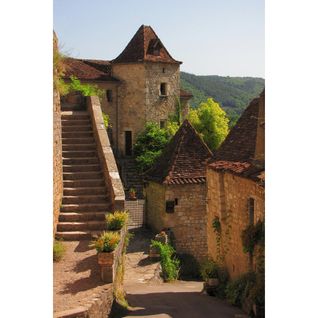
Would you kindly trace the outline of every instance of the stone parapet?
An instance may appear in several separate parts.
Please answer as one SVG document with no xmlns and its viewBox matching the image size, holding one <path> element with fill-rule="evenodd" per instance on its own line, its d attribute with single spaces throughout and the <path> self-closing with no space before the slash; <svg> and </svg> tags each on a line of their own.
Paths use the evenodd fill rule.
<svg viewBox="0 0 318 318">
<path fill-rule="evenodd" d="M 98 153 L 101 164 L 103 168 L 104 178 L 109 190 L 110 190 L 112 210 L 124 210 L 124 205 L 125 197 L 124 190 L 119 174 L 117 166 L 106 130 L 104 124 L 101 107 L 99 100 L 97 96 L 88 96 L 87 99 L 87 109 L 90 113 L 96 142 L 97 142 Z"/>
</svg>

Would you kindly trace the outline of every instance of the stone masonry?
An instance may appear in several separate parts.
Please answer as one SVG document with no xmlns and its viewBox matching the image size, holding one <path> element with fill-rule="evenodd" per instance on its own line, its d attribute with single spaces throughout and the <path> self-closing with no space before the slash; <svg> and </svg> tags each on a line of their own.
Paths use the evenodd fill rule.
<svg viewBox="0 0 318 318">
<path fill-rule="evenodd" d="M 62 159 L 62 151 L 61 128 L 61 108 L 59 95 L 57 91 L 54 91 L 53 112 L 53 237 L 55 234 L 59 216 L 61 201 L 62 203 L 63 189 L 63 182 Z"/>
<path fill-rule="evenodd" d="M 222 252 L 225 256 L 225 264 L 232 278 L 246 272 L 249 270 L 249 255 L 243 252 L 241 236 L 242 230 L 246 228 L 249 224 L 248 199 L 252 197 L 255 201 L 254 210 L 255 211 L 254 224 L 259 220 L 263 220 L 265 216 L 265 207 L 264 188 L 251 180 L 228 173 L 222 174 L 221 178 L 218 172 L 208 169 L 207 174 L 208 196 L 208 231 L 209 255 L 216 259 L 217 255 L 216 244 L 216 236 L 212 227 L 212 221 L 215 216 L 219 217 L 221 224 L 221 232 Z"/>
</svg>

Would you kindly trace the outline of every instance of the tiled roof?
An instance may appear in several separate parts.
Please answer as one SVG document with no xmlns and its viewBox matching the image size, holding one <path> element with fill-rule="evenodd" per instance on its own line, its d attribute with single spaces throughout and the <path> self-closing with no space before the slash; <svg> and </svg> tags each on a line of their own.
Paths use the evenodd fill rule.
<svg viewBox="0 0 318 318">
<path fill-rule="evenodd" d="M 146 179 L 166 184 L 189 184 L 204 183 L 206 179 L 206 163 L 213 156 L 212 153 L 204 142 L 189 122 L 185 120 L 175 135 L 163 151 L 162 155 L 158 159 L 155 165 L 146 174 Z"/>
<path fill-rule="evenodd" d="M 208 166 L 214 170 L 223 171 L 227 171 L 244 177 L 249 178 L 264 184 L 265 178 L 265 165 L 264 161 L 256 161 L 255 156 L 257 133 L 258 125 L 264 125 L 264 122 L 260 122 L 259 118 L 260 106 L 261 106 L 260 99 L 265 99 L 265 94 L 263 90 L 259 98 L 254 98 L 243 113 L 236 124 L 232 129 L 227 137 L 218 149 L 212 163 Z"/>
<path fill-rule="evenodd" d="M 117 81 L 119 80 L 111 76 L 111 66 L 109 61 L 97 60 L 76 59 L 74 58 L 65 58 L 64 62 L 65 66 L 65 71 L 64 78 L 68 78 L 72 75 L 76 76 L 78 79 L 88 81 Z"/>
<path fill-rule="evenodd" d="M 189 99 L 193 97 L 192 93 L 189 92 L 182 89 L 180 89 L 180 98 Z"/>
<path fill-rule="evenodd" d="M 121 54 L 111 62 L 114 63 L 124 63 L 147 62 L 153 62 L 176 63 L 183 63 L 173 59 L 156 34 L 153 29 L 149 26 L 142 25 L 135 34 Z"/>
</svg>

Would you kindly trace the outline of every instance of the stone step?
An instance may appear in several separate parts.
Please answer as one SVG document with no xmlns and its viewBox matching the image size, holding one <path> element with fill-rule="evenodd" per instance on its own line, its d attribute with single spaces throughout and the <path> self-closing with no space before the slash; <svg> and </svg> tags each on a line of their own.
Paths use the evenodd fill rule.
<svg viewBox="0 0 318 318">
<path fill-rule="evenodd" d="M 105 183 L 103 179 L 82 179 L 80 180 L 63 180 L 63 184 L 64 188 L 69 188 L 86 187 L 105 187 Z"/>
<path fill-rule="evenodd" d="M 63 161 L 63 165 L 84 165 L 99 164 L 99 160 L 97 156 L 93 157 L 89 157 L 71 158 L 64 158 Z"/>
<path fill-rule="evenodd" d="M 108 203 L 84 203 L 80 204 L 63 204 L 60 209 L 60 212 L 106 212 L 110 211 L 110 204 Z"/>
<path fill-rule="evenodd" d="M 90 125 L 85 125 L 81 126 L 62 126 L 62 133 L 65 132 L 81 132 L 92 131 L 92 126 Z"/>
<path fill-rule="evenodd" d="M 59 222 L 76 222 L 95 221 L 105 221 L 105 214 L 107 213 L 101 212 L 75 212 L 61 212 L 59 215 Z"/>
<path fill-rule="evenodd" d="M 67 196 L 86 195 L 104 195 L 108 197 L 109 195 L 109 193 L 107 192 L 105 187 L 79 187 L 75 188 L 64 188 L 63 191 L 63 195 Z"/>
<path fill-rule="evenodd" d="M 61 239 L 65 241 L 75 241 L 86 240 L 90 240 L 92 239 L 95 232 L 87 231 L 71 231 L 67 232 L 56 232 L 55 237 L 57 240 Z"/>
<path fill-rule="evenodd" d="M 95 150 L 89 150 L 83 151 L 84 150 L 80 151 L 62 151 L 62 157 L 65 158 L 75 158 L 92 157 L 96 157 L 97 155 L 97 151 Z"/>
<path fill-rule="evenodd" d="M 62 138 L 62 144 L 65 145 L 83 144 L 95 144 L 95 140 L 94 137 L 84 136 L 85 137 L 77 138 Z M 95 146 L 96 148 L 96 145 Z"/>
<path fill-rule="evenodd" d="M 61 123 L 62 125 L 62 127 L 71 126 L 91 126 L 91 121 L 88 119 L 73 119 L 75 120 L 69 119 L 62 119 Z"/>
<path fill-rule="evenodd" d="M 83 151 L 96 150 L 96 145 L 93 140 L 91 144 L 62 144 L 62 150 L 65 151 Z"/>
<path fill-rule="evenodd" d="M 74 196 L 63 196 L 62 200 L 62 204 L 72 204 L 91 203 L 107 203 L 108 199 L 109 198 L 105 195 L 78 195 Z"/>
<path fill-rule="evenodd" d="M 63 172 L 78 172 L 82 171 L 83 172 L 87 172 L 100 171 L 101 169 L 100 165 L 98 164 L 89 164 L 85 165 L 85 164 L 76 165 L 72 164 L 74 165 L 63 165 Z"/>
<path fill-rule="evenodd" d="M 65 139 L 69 138 L 73 139 L 88 138 L 93 138 L 94 136 L 94 132 L 92 131 L 73 131 L 69 132 L 65 131 L 67 132 L 62 132 L 62 141 L 65 137 Z"/>
<path fill-rule="evenodd" d="M 88 221 L 84 222 L 59 222 L 57 225 L 57 231 L 59 232 L 78 231 L 101 231 L 106 230 L 106 222 L 104 221 Z"/>
<path fill-rule="evenodd" d="M 62 103 L 61 106 L 61 110 L 62 112 L 67 111 L 67 112 L 72 111 L 86 111 L 86 109 L 85 105 L 78 105 L 66 104 Z"/>
<path fill-rule="evenodd" d="M 101 171 L 91 172 L 83 172 L 79 171 L 81 172 L 64 172 L 63 175 L 63 180 L 67 180 L 90 179 L 101 179 L 103 178 L 103 174 Z"/>
<path fill-rule="evenodd" d="M 61 114 L 61 118 L 62 120 L 73 119 L 78 120 L 76 119 L 81 119 L 90 120 L 90 114 L 86 111 L 62 111 Z"/>
</svg>

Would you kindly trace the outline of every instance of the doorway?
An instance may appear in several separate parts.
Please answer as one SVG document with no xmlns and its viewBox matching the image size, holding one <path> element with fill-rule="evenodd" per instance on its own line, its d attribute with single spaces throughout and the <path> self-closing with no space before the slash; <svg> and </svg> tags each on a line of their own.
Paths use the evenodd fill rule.
<svg viewBox="0 0 318 318">
<path fill-rule="evenodd" d="M 128 156 L 132 156 L 132 131 L 125 131 L 125 155 Z"/>
</svg>

